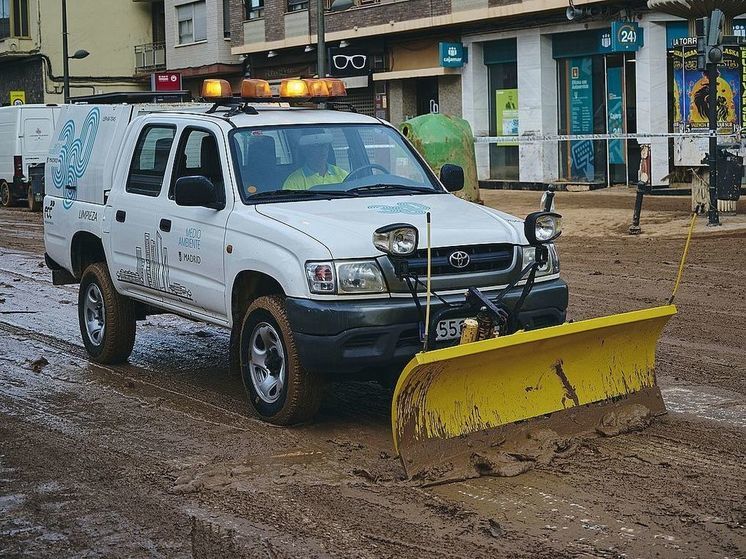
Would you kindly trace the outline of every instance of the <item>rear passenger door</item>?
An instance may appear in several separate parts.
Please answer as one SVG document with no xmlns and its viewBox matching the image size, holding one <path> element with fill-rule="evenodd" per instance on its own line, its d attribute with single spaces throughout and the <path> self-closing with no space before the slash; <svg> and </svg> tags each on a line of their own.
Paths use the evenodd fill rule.
<svg viewBox="0 0 746 559">
<path fill-rule="evenodd" d="M 159 214 L 158 233 L 162 238 L 169 255 L 169 280 L 172 287 L 164 293 L 165 300 L 177 301 L 188 299 L 197 313 L 221 320 L 227 319 L 226 308 L 224 265 L 226 224 L 234 203 L 234 199 L 227 162 L 227 152 L 222 129 L 207 122 L 199 126 L 188 126 L 180 130 L 169 187 L 168 195 L 159 199 Z M 202 176 L 207 178 L 216 186 L 219 199 L 225 203 L 222 209 L 177 205 L 174 195 L 174 189 L 177 179 L 188 176 Z"/>
<path fill-rule="evenodd" d="M 124 189 L 111 191 L 108 204 L 112 207 L 110 227 L 110 246 L 113 259 L 110 266 L 110 272 L 120 292 L 155 301 L 162 300 L 162 293 L 169 289 L 169 279 L 168 274 L 169 258 L 158 227 L 157 215 L 153 209 L 166 185 L 166 176 L 177 128 L 175 124 L 148 124 L 143 127 L 139 133 L 131 159 Z"/>
</svg>

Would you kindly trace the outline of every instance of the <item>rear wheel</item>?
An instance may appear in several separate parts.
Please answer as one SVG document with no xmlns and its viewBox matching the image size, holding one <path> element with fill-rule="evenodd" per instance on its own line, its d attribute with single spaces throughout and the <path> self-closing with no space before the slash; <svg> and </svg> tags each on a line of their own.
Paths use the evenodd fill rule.
<svg viewBox="0 0 746 559">
<path fill-rule="evenodd" d="M 284 298 L 280 296 L 265 296 L 257 299 L 247 309 L 240 332 L 240 369 L 245 389 L 253 411 L 264 420 L 279 425 L 290 425 L 311 419 L 318 410 L 321 401 L 322 379 L 304 368 L 299 357 L 286 312 Z"/>
<path fill-rule="evenodd" d="M 112 364 L 125 362 L 131 353 L 135 339 L 136 321 L 133 302 L 116 292 L 105 263 L 98 262 L 87 267 L 81 279 L 79 294 L 78 308 L 80 331 L 87 351 L 93 361 L 105 364 Z"/>
<path fill-rule="evenodd" d="M 14 201 L 11 195 L 10 187 L 6 180 L 0 180 L 0 204 L 4 207 L 11 207 L 14 205 Z"/>
<path fill-rule="evenodd" d="M 34 195 L 32 186 L 29 184 L 28 191 L 28 206 L 29 210 L 33 212 L 37 212 L 41 210 L 42 203 L 37 201 L 36 200 Z"/>
</svg>

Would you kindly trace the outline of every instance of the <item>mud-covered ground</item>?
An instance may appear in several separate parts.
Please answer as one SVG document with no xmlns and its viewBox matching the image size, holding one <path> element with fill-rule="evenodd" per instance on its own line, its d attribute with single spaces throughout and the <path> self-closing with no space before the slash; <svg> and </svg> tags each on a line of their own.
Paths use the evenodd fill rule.
<svg viewBox="0 0 746 559">
<path fill-rule="evenodd" d="M 75 286 L 53 287 L 44 267 L 41 218 L 21 210 L 1 210 L 0 221 L 0 557 L 682 557 L 746 557 L 744 462 L 746 422 L 746 217 L 723 217 L 723 228 L 706 228 L 700 218 L 677 301 L 680 311 L 666 329 L 658 350 L 659 380 L 669 412 L 643 432 L 592 440 L 557 455 L 553 462 L 511 478 L 486 477 L 423 489 L 406 480 L 389 438 L 389 394 L 375 384 L 331 385 L 316 423 L 292 429 L 270 427 L 247 416 L 240 379 L 230 376 L 227 367 L 228 334 L 222 330 L 168 316 L 157 316 L 139 324 L 136 347 L 129 365 L 112 367 L 89 364 L 78 334 Z M 671 293 L 687 226 L 688 198 L 657 197 L 646 200 L 640 237 L 625 235 L 634 198 L 628 191 L 558 194 L 557 209 L 564 215 L 566 233 L 559 242 L 563 273 L 571 287 L 570 317 L 585 318 L 663 303 Z M 484 202 L 521 215 L 537 207 L 537 193 L 483 191 Z"/>
</svg>

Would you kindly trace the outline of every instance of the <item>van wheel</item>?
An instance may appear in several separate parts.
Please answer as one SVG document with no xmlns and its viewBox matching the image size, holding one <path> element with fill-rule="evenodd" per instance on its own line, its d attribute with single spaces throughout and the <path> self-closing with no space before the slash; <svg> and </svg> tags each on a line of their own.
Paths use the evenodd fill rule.
<svg viewBox="0 0 746 559">
<path fill-rule="evenodd" d="M 0 180 L 0 205 L 6 208 L 14 206 L 14 201 L 11 195 L 10 188 L 6 180 Z"/>
<path fill-rule="evenodd" d="M 29 186 L 28 191 L 28 207 L 31 212 L 37 212 L 41 211 L 42 203 L 36 201 L 33 191 L 33 187 Z"/>
<path fill-rule="evenodd" d="M 262 419 L 277 425 L 291 425 L 311 419 L 317 412 L 321 401 L 322 379 L 304 368 L 300 360 L 287 316 L 284 298 L 279 295 L 258 297 L 246 311 L 240 334 L 240 366 L 243 383 L 253 411 Z"/>
<path fill-rule="evenodd" d="M 125 362 L 133 349 L 135 337 L 136 321 L 133 302 L 116 292 L 105 263 L 99 262 L 87 267 L 81 279 L 78 302 L 78 309 L 80 329 L 85 348 L 93 361 L 105 364 L 113 364 Z"/>
</svg>

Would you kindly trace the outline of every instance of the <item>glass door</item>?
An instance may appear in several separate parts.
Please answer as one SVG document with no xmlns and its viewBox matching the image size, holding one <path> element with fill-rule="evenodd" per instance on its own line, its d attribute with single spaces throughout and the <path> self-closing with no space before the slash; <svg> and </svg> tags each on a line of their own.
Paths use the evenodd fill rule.
<svg viewBox="0 0 746 559">
<path fill-rule="evenodd" d="M 518 110 L 517 63 L 513 61 L 488 64 L 489 79 L 490 136 L 518 136 Z M 519 181 L 519 152 L 517 142 L 508 144 L 489 144 L 490 178 L 496 180 L 504 180 Z"/>
</svg>

